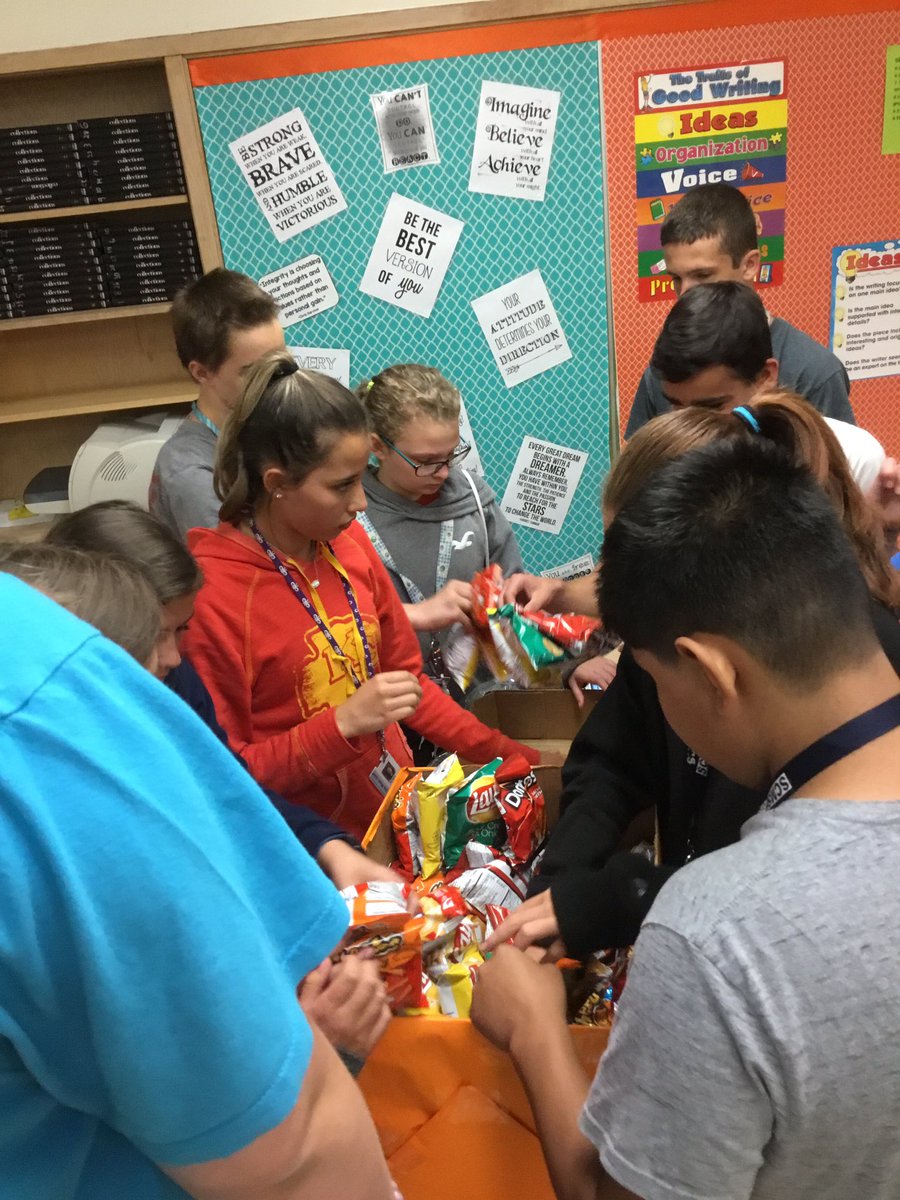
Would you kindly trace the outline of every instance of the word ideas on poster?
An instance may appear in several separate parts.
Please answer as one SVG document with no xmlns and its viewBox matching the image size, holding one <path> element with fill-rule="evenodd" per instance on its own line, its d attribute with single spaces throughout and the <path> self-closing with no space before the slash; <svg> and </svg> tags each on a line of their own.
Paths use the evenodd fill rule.
<svg viewBox="0 0 900 1200">
<path fill-rule="evenodd" d="M 526 437 L 522 444 L 500 506 L 510 521 L 544 532 L 558 534 L 562 527 L 582 474 L 588 456 L 585 452 Z"/>
<path fill-rule="evenodd" d="M 336 379 L 349 389 L 350 383 L 350 349 L 289 346 L 288 348 L 301 369 L 319 372 Z"/>
<path fill-rule="evenodd" d="M 588 554 L 555 567 L 540 572 L 542 577 L 566 580 L 570 580 L 587 576 L 593 572 L 595 565 L 593 557 Z"/>
<path fill-rule="evenodd" d="M 430 316 L 465 223 L 446 214 L 394 193 L 389 201 L 360 286 L 361 292 L 425 318 Z"/>
<path fill-rule="evenodd" d="M 472 301 L 476 316 L 508 389 L 570 359 L 572 355 L 540 271 L 537 269 Z"/>
<path fill-rule="evenodd" d="M 380 141 L 385 173 L 388 174 L 418 166 L 438 164 L 439 160 L 430 108 L 428 86 L 424 84 L 414 87 L 378 93 L 370 96 Z"/>
<path fill-rule="evenodd" d="M 900 239 L 839 247 L 832 252 L 831 348 L 846 367 L 850 380 L 900 375 Z"/>
<path fill-rule="evenodd" d="M 279 306 L 279 320 L 283 327 L 288 327 L 333 307 L 338 303 L 338 294 L 322 258 L 317 255 L 311 255 L 265 276 L 259 280 L 259 286 L 276 300 Z"/>
<path fill-rule="evenodd" d="M 346 209 L 346 202 L 301 110 L 294 109 L 229 144 L 233 155 L 278 241 L 282 243 Z"/>
<path fill-rule="evenodd" d="M 482 85 L 468 189 L 472 192 L 539 201 L 544 199 L 549 171 L 561 94 L 557 91 L 484 81 Z"/>
</svg>

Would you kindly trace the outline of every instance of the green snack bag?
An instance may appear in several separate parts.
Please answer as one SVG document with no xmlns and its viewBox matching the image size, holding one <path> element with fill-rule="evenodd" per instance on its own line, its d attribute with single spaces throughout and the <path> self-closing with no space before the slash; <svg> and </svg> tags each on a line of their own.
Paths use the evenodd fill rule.
<svg viewBox="0 0 900 1200">
<path fill-rule="evenodd" d="M 507 619 L 529 666 L 536 672 L 560 662 L 568 657 L 564 649 L 541 632 L 528 618 L 527 614 L 518 613 L 512 606 L 505 606 L 501 611 L 501 615 Z"/>
<path fill-rule="evenodd" d="M 472 840 L 488 845 L 500 847 L 505 839 L 505 827 L 497 801 L 496 773 L 503 761 L 501 756 L 471 773 L 457 790 L 448 797 L 443 849 L 444 868 L 449 869 L 456 866 L 467 843 Z"/>
</svg>

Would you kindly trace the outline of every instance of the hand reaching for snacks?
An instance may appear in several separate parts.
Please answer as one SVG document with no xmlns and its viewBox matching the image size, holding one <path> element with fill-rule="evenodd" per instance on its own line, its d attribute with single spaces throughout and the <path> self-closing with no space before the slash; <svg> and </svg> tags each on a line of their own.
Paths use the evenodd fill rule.
<svg viewBox="0 0 900 1200">
<path fill-rule="evenodd" d="M 370 678 L 350 697 L 335 709 L 335 718 L 340 732 L 348 739 L 382 730 L 392 723 L 403 721 L 414 713 L 421 699 L 421 687 L 415 675 L 406 671 L 391 671 L 377 674 Z"/>
<path fill-rule="evenodd" d="M 316 1023 L 333 1045 L 361 1059 L 365 1059 L 387 1028 L 391 1015 L 386 991 L 376 961 L 361 954 L 346 957 L 335 963 L 328 959 L 306 977 L 299 991 L 300 1003 L 308 1017 Z"/>
<path fill-rule="evenodd" d="M 366 883 L 372 881 L 383 881 L 402 884 L 403 880 L 396 872 L 375 862 L 340 838 L 333 838 L 318 849 L 317 862 L 339 890 L 360 883 Z"/>
<path fill-rule="evenodd" d="M 451 579 L 442 589 L 427 599 L 415 604 L 403 605 L 414 629 L 419 632 L 432 632 L 446 629 L 456 624 L 460 624 L 468 630 L 471 626 L 469 616 L 471 612 L 473 592 L 471 583 Z"/>
<path fill-rule="evenodd" d="M 541 610 L 550 611 L 559 611 L 554 601 L 564 589 L 564 581 L 523 573 L 515 573 L 505 581 L 503 589 L 503 603 L 521 605 L 525 613 Z"/>
<path fill-rule="evenodd" d="M 543 962 L 552 963 L 566 956 L 566 949 L 562 941 L 550 889 L 548 889 L 526 901 L 505 920 L 484 943 L 483 949 L 488 952 L 494 951 L 510 940 L 521 951 L 533 946 L 543 947 Z"/>
<path fill-rule="evenodd" d="M 584 689 L 586 685 L 593 685 L 605 690 L 616 675 L 617 663 L 602 655 L 598 655 L 578 664 L 571 673 L 567 682 L 576 699 L 579 707 L 584 707 Z"/>
<path fill-rule="evenodd" d="M 478 970 L 470 1014 L 474 1025 L 490 1042 L 500 1049 L 509 1052 L 518 1038 L 526 1045 L 533 1041 L 532 1033 L 541 1034 L 551 1022 L 560 1018 L 565 1022 L 566 1004 L 565 987 L 561 972 L 555 966 L 539 964 L 530 956 L 510 946 L 502 945 Z"/>
</svg>

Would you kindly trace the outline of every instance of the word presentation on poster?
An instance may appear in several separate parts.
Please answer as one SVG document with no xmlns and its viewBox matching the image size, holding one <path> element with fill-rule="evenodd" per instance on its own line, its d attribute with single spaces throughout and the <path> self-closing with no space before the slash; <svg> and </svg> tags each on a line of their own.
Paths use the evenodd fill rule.
<svg viewBox="0 0 900 1200">
<path fill-rule="evenodd" d="M 297 48 L 229 58 L 196 60 L 190 66 L 225 263 L 257 280 L 278 302 L 288 344 L 302 364 L 356 385 L 394 363 L 420 362 L 435 367 L 458 387 L 465 406 L 460 435 L 474 448 L 466 465 L 483 473 L 516 530 L 527 570 L 580 573 L 596 556 L 602 535 L 598 496 L 610 462 L 610 382 L 600 47 L 596 41 L 472 52 L 470 34 L 441 36 L 454 53 L 430 58 L 416 37 L 391 40 L 377 66 L 379 42 L 358 43 L 361 64 L 351 67 L 353 44 L 342 46 L 339 66 L 328 67 L 328 48 Z"/>
</svg>

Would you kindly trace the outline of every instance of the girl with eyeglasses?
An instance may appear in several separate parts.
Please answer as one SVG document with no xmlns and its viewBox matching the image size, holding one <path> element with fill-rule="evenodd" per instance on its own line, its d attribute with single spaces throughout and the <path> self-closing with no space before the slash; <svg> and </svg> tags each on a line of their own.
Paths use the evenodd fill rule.
<svg viewBox="0 0 900 1200">
<path fill-rule="evenodd" d="M 537 753 L 488 728 L 457 705 L 424 674 L 419 644 L 386 571 L 355 517 L 367 506 L 362 484 L 371 446 L 367 414 L 359 399 L 334 379 L 299 369 L 289 352 L 274 352 L 249 369 L 243 393 L 220 435 L 214 480 L 222 504 L 218 528 L 191 530 L 188 543 L 205 577 L 183 647 L 207 686 L 230 742 L 262 785 L 335 821 L 357 838 L 362 838 L 399 768 L 413 761 L 399 722 L 470 762 L 482 762 L 519 751 L 535 762 Z"/>
<path fill-rule="evenodd" d="M 362 478 L 368 507 L 361 521 L 384 563 L 419 636 L 424 656 L 434 658 L 436 633 L 441 633 L 438 644 L 445 647 L 451 626 L 466 623 L 471 606 L 471 578 L 489 563 L 498 563 L 506 576 L 523 570 L 521 556 L 514 533 L 486 482 L 463 465 L 470 446 L 460 440 L 460 395 L 457 388 L 432 367 L 416 364 L 392 365 L 359 386 L 357 392 L 371 419 L 373 463 Z"/>
</svg>

